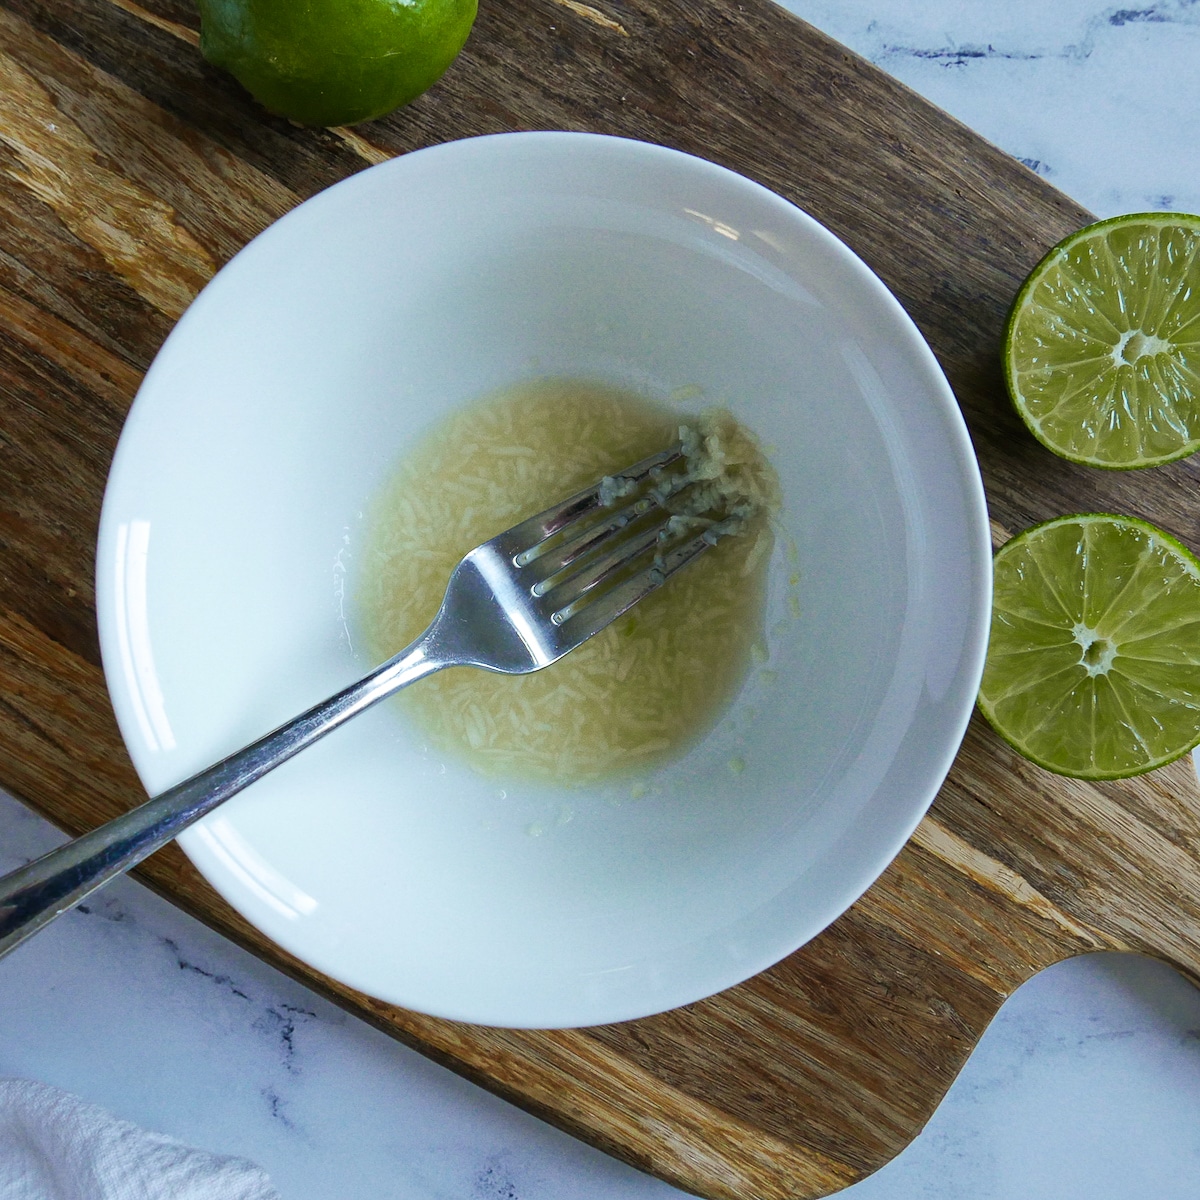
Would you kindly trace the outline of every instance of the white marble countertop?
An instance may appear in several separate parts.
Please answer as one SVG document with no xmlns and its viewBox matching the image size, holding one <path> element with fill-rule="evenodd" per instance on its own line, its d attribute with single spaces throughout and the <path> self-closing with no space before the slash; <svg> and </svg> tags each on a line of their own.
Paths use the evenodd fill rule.
<svg viewBox="0 0 1200 1200">
<path fill-rule="evenodd" d="M 1087 0 L 826 0 L 785 0 L 785 7 L 865 57 L 1021 161 L 1099 216 L 1154 210 L 1200 212 L 1200 6 L 1193 0 L 1149 0 L 1139 4 L 1100 6 Z"/>
<path fill-rule="evenodd" d="M 127 880 L 119 882 L 6 960 L 0 968 L 0 1074 L 52 1082 L 146 1126 L 212 1150 L 249 1156 L 267 1168 L 285 1199 L 650 1200 L 683 1194 L 588 1148 L 434 1065 L 306 991 Z M 851 1198 L 1013 1200 L 1195 1197 L 1200 1159 L 1200 995 L 1171 970 L 1147 960 L 1107 954 L 1064 963 L 1029 982 L 1003 1009 L 923 1134 L 894 1163 L 844 1194 Z M 1099 215 L 1163 208 L 1200 212 L 1200 1 L 1168 0 L 1136 8 L 1099 8 L 1085 0 L 1008 0 L 789 0 L 788 7 L 887 70 L 1018 158 Z M 46 850 L 59 835 L 15 802 L 0 795 L 0 872 Z"/>
</svg>

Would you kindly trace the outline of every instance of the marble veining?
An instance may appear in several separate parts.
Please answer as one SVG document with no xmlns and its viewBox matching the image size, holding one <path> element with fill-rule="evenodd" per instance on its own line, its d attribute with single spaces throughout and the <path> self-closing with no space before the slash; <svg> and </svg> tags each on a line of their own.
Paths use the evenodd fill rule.
<svg viewBox="0 0 1200 1200">
<path fill-rule="evenodd" d="M 1085 0 L 1010 0 L 1002 5 L 978 0 L 934 0 L 920 5 L 904 0 L 787 0 L 786 7 L 880 66 L 1008 152 L 1100 216 L 1151 210 L 1200 211 L 1200 96 L 1200 4 L 1195 0 L 1164 0 L 1140 6 L 1100 6 Z"/>
</svg>

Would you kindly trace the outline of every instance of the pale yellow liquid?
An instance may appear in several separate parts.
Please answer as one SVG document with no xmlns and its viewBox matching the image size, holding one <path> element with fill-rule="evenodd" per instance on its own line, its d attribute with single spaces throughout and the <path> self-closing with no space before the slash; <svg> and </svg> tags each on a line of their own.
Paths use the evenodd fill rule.
<svg viewBox="0 0 1200 1200">
<path fill-rule="evenodd" d="M 393 702 L 418 726 L 433 749 L 462 757 L 486 775 L 579 784 L 621 774 L 641 774 L 673 757 L 709 730 L 744 678 L 761 625 L 770 536 L 764 516 L 739 536 L 727 537 L 608 628 L 548 668 L 526 676 L 507 676 L 472 668 L 454 668 L 432 675 L 401 692 Z M 423 631 L 436 613 L 455 564 L 474 546 L 597 480 L 674 442 L 682 416 L 629 393 L 581 380 L 553 379 L 521 384 L 452 415 L 406 456 L 371 507 L 357 593 L 358 622 L 370 656 L 379 662 L 395 654 Z"/>
</svg>

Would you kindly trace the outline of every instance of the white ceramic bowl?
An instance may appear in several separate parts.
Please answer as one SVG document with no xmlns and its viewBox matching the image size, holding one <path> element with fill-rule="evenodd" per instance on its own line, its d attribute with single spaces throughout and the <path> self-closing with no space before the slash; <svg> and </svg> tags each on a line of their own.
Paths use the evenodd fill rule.
<svg viewBox="0 0 1200 1200">
<path fill-rule="evenodd" d="M 440 1016 L 511 1026 L 572 1026 L 628 1019 L 693 1001 L 743 980 L 793 951 L 843 912 L 898 853 L 944 779 L 964 731 L 981 673 L 989 609 L 990 551 L 981 481 L 960 412 L 932 354 L 898 303 L 860 260 L 814 220 L 762 187 L 699 159 L 647 144 L 580 134 L 529 133 L 448 143 L 366 170 L 304 203 L 247 246 L 208 286 L 173 331 L 145 379 L 120 441 L 104 503 L 98 555 L 98 604 L 105 669 L 121 729 L 148 791 L 163 789 L 322 698 L 369 668 L 352 647 L 352 581 L 364 505 L 402 451 L 445 414 L 490 390 L 539 373 L 599 377 L 660 398 L 691 385 L 732 408 L 771 450 L 786 496 L 770 598 L 770 671 L 757 670 L 714 732 L 633 799 L 628 784 L 580 791 L 491 782 L 429 752 L 389 705 L 368 713 L 259 783 L 179 839 L 198 868 L 242 914 L 297 957 L 370 995 Z"/>
</svg>

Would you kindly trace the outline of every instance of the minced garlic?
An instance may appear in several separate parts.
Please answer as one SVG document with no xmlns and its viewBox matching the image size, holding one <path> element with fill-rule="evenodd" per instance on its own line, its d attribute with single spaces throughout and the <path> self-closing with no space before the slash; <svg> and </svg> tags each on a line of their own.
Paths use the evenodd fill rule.
<svg viewBox="0 0 1200 1200">
<path fill-rule="evenodd" d="M 485 774 L 583 784 L 621 773 L 639 775 L 679 753 L 711 727 L 743 678 L 761 633 L 764 589 L 771 539 L 767 516 L 777 503 L 777 483 L 755 442 L 726 412 L 686 418 L 625 392 L 586 381 L 551 379 L 510 388 L 450 417 L 407 455 L 371 508 L 357 586 L 358 622 L 370 655 L 383 661 L 418 636 L 436 613 L 453 567 L 475 545 L 605 475 L 682 439 L 690 471 L 710 490 L 704 506 L 683 505 L 679 517 L 703 525 L 713 504 L 744 536 L 728 537 L 600 634 L 546 669 L 527 676 L 506 676 L 471 668 L 453 668 L 428 677 L 398 695 L 395 702 L 423 732 L 433 750 L 460 754 Z M 620 477 L 613 475 L 611 502 L 623 495 Z"/>
</svg>

